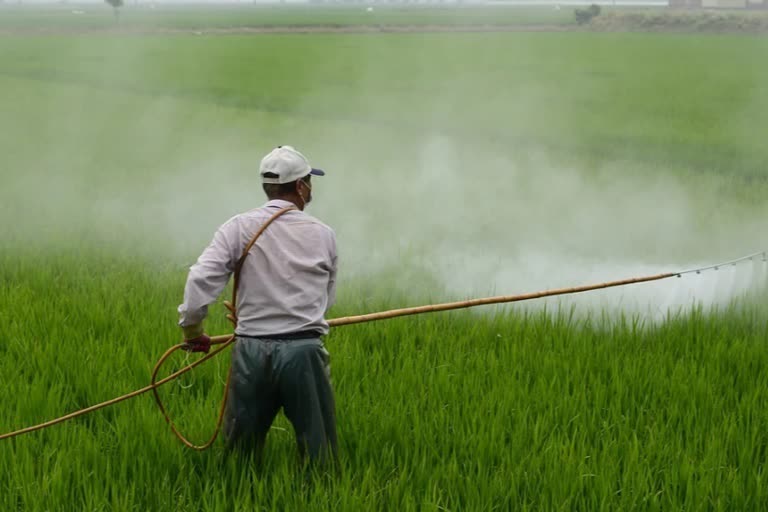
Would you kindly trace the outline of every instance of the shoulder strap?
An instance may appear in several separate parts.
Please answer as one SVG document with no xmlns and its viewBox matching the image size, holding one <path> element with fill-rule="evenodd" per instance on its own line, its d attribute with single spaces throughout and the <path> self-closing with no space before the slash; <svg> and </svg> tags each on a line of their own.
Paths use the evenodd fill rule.
<svg viewBox="0 0 768 512">
<path fill-rule="evenodd" d="M 240 281 L 240 276 L 244 262 L 251 249 L 258 239 L 264 232 L 272 222 L 289 211 L 298 209 L 294 206 L 290 206 L 281 209 L 271 216 L 260 228 L 253 236 L 245 248 L 235 267 L 234 274 L 234 278 L 231 304 L 232 318 L 229 320 L 233 320 L 236 327 L 237 315 L 236 317 L 237 294 Z"/>
</svg>

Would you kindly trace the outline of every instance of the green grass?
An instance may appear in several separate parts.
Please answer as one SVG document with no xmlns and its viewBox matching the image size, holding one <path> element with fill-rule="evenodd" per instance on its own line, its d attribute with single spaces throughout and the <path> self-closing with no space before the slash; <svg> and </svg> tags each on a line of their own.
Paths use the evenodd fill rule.
<svg viewBox="0 0 768 512">
<path fill-rule="evenodd" d="M 337 480 L 302 491 L 289 425 L 282 418 L 270 436 L 265 465 L 257 469 L 241 456 L 226 456 L 219 444 L 203 455 L 185 451 L 171 435 L 147 396 L 63 426 L 3 443 L 0 462 L 5 477 L 1 502 L 4 510 L 70 510 L 391 509 L 674 509 L 757 510 L 765 505 L 766 412 L 766 323 L 764 311 L 750 308 L 709 315 L 698 313 L 643 330 L 630 322 L 613 325 L 563 316 L 502 314 L 482 319 L 465 312 L 338 329 L 326 342 L 332 350 L 344 474 Z M 2 351 L 5 392 L 2 397 L 4 429 L 33 423 L 145 385 L 156 355 L 177 336 L 168 313 L 176 302 L 184 275 L 93 253 L 84 266 L 81 253 L 63 253 L 55 263 L 42 256 L 4 260 L 2 279 L 15 285 L 1 294 L 5 339 Z M 221 392 L 226 355 L 195 374 L 191 391 L 174 388 L 170 402 L 175 416 L 198 441 L 210 431 Z M 212 318 L 216 333 L 225 331 L 218 307 Z M 345 307 L 362 298 L 347 286 Z M 105 275 L 93 276 L 94 265 Z"/>
<path fill-rule="evenodd" d="M 765 38 L 571 33 L 565 34 L 278 35 L 251 37 L 14 36 L 0 39 L 0 241 L 0 433 L 27 426 L 144 386 L 157 357 L 180 336 L 174 320 L 188 266 L 226 217 L 262 203 L 255 174 L 259 157 L 272 146 L 290 141 L 328 169 L 327 180 L 317 183 L 312 211 L 337 229 L 342 260 L 340 300 L 331 317 L 452 298 L 472 287 L 453 288 L 441 265 L 453 263 L 478 291 L 522 292 L 536 263 L 515 252 L 525 247 L 612 262 L 629 258 L 661 264 L 726 257 L 758 249 L 765 228 L 768 154 L 760 127 L 768 112 Z M 188 452 L 174 439 L 148 395 L 61 426 L 0 443 L 0 510 L 758 510 L 766 508 L 768 328 L 764 293 L 715 312 L 697 310 L 656 323 L 610 310 L 578 314 L 491 308 L 340 328 L 327 338 L 337 396 L 342 475 L 332 482 L 302 483 L 290 426 L 281 416 L 269 438 L 264 465 L 224 452 L 222 442 L 203 454 Z M 212 428 L 228 360 L 223 356 L 162 393 L 185 432 L 201 442 Z M 481 280 L 487 255 L 510 258 L 513 281 Z M 221 305 L 213 307 L 208 329 L 214 335 L 229 331 Z M 552 278 L 537 288 L 569 284 Z"/>
</svg>

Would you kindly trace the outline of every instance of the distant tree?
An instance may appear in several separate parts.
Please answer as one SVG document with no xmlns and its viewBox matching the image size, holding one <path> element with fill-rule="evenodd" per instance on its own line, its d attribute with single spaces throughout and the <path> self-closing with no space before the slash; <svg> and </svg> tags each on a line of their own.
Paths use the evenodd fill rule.
<svg viewBox="0 0 768 512">
<path fill-rule="evenodd" d="M 577 8 L 574 12 L 575 18 L 578 24 L 585 24 L 590 22 L 594 17 L 599 16 L 601 12 L 601 7 L 595 4 L 591 4 L 587 9 L 581 9 Z"/>
<path fill-rule="evenodd" d="M 113 8 L 113 10 L 116 22 L 120 23 L 119 22 L 120 16 L 120 9 L 124 4 L 124 0 L 105 0 L 105 2 Z"/>
</svg>

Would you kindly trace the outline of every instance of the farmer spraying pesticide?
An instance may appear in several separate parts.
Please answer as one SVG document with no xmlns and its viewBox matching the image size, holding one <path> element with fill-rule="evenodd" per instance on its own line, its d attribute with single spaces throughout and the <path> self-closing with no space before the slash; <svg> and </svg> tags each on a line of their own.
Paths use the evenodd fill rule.
<svg viewBox="0 0 768 512">
<path fill-rule="evenodd" d="M 184 293 L 184 302 L 178 310 L 186 344 L 190 351 L 208 353 L 212 342 L 202 326 L 208 306 L 216 300 L 234 273 L 235 304 L 228 304 L 236 327 L 224 421 L 224 432 L 229 446 L 262 451 L 267 434 L 281 406 L 294 427 L 300 455 L 312 462 L 334 460 L 337 448 L 334 397 L 329 378 L 329 355 L 320 339 L 330 331 L 325 315 L 335 299 L 337 260 L 335 233 L 327 226 L 303 211 L 312 199 L 311 176 L 324 176 L 324 171 L 312 168 L 305 157 L 291 146 L 280 146 L 263 158 L 260 168 L 263 189 L 269 201 L 261 207 L 235 216 L 220 227 L 189 273 Z"/>
<path fill-rule="evenodd" d="M 189 271 L 183 302 L 178 309 L 185 342 L 173 345 L 157 360 L 149 385 L 47 421 L 0 434 L 0 441 L 39 431 L 151 392 L 163 416 L 178 439 L 189 448 L 201 451 L 213 446 L 222 425 L 228 446 L 261 453 L 271 424 L 282 407 L 293 425 L 301 458 L 319 464 L 336 461 L 337 449 L 334 393 L 330 383 L 329 356 L 321 340 L 330 328 L 495 304 L 507 304 L 685 277 L 752 262 L 763 278 L 767 273 L 768 252 L 755 253 L 714 265 L 535 292 L 470 299 L 361 314 L 326 320 L 325 316 L 335 300 L 337 264 L 336 242 L 333 230 L 303 211 L 312 199 L 312 176 L 323 176 L 325 172 L 312 168 L 305 157 L 291 146 L 280 146 L 263 158 L 260 168 L 262 185 L 269 201 L 261 207 L 233 217 L 217 230 L 212 241 Z M 204 444 L 196 445 L 185 438 L 168 413 L 157 389 L 231 348 L 232 353 L 225 391 L 212 436 Z M 231 276 L 234 280 L 228 318 L 235 324 L 234 333 L 209 337 L 202 327 L 210 306 L 223 291 Z M 161 377 L 162 366 L 177 349 L 206 354 L 167 376 Z"/>
</svg>

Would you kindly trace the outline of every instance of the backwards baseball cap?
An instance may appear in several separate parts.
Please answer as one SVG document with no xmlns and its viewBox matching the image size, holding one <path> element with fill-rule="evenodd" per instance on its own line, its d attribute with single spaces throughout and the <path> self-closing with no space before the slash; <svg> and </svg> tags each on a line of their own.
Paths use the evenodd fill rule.
<svg viewBox="0 0 768 512">
<path fill-rule="evenodd" d="M 268 184 L 281 184 L 293 182 L 302 178 L 310 174 L 316 176 L 324 176 L 325 172 L 323 170 L 312 168 L 305 156 L 291 146 L 284 145 L 276 148 L 263 158 L 260 165 L 260 174 L 262 178 L 262 182 Z"/>
</svg>

